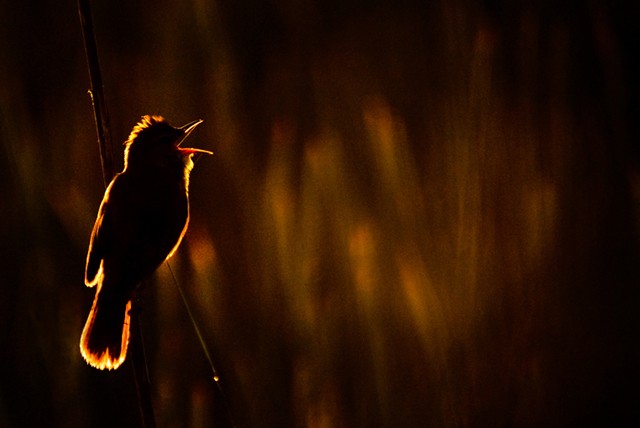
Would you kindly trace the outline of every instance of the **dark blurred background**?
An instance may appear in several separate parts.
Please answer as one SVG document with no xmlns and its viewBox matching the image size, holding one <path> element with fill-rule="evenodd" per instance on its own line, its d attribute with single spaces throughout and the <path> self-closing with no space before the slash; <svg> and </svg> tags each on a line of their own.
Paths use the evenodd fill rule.
<svg viewBox="0 0 640 428">
<path fill-rule="evenodd" d="M 191 138 L 192 145 L 216 151 L 216 156 L 199 160 L 191 180 L 192 223 L 172 265 L 216 363 L 233 417 L 238 427 L 640 427 L 639 330 L 640 137 L 638 67 L 640 12 L 638 2 L 457 0 L 425 1 L 200 0 L 179 2 L 163 1 L 93 2 L 93 13 L 117 162 L 122 167 L 122 143 L 141 114 L 161 114 L 176 126 L 200 117 L 206 121 Z M 78 340 L 95 291 L 82 284 L 88 238 L 104 189 L 88 91 L 89 81 L 75 1 L 49 1 L 0 1 L 0 427 L 139 427 L 138 408 L 130 361 L 113 373 L 88 368 L 78 352 Z M 168 269 L 163 265 L 144 292 L 142 322 L 157 420 L 161 427 L 229 427 L 223 401 Z"/>
</svg>

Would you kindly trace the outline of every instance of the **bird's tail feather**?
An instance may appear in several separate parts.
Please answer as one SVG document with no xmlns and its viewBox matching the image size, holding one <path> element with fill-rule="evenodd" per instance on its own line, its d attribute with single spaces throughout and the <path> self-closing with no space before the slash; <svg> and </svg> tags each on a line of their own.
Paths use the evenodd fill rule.
<svg viewBox="0 0 640 428">
<path fill-rule="evenodd" d="M 104 295 L 101 291 L 100 283 L 99 287 L 81 337 L 80 350 L 83 357 L 89 365 L 99 369 L 117 369 L 125 359 L 129 340 L 131 300 Z"/>
</svg>

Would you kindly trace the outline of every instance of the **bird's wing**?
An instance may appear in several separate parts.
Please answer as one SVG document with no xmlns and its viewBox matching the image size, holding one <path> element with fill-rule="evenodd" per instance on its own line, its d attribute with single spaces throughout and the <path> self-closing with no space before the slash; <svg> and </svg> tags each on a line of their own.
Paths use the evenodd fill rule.
<svg viewBox="0 0 640 428">
<path fill-rule="evenodd" d="M 116 180 L 113 180 L 107 189 L 99 210 L 92 232 L 86 261 L 85 280 L 85 284 L 90 287 L 94 286 L 98 281 L 101 275 L 102 261 L 105 255 L 105 250 L 109 245 L 108 241 L 111 234 L 109 232 L 112 226 L 111 213 L 109 197 L 114 184 Z"/>
<path fill-rule="evenodd" d="M 88 286 L 94 286 L 105 274 L 111 278 L 110 283 L 117 283 L 123 286 L 136 285 L 150 274 L 172 253 L 183 234 L 188 218 L 188 203 L 185 191 L 173 189 L 166 185 L 167 180 L 157 176 L 149 177 L 123 172 L 113 180 L 106 192 L 93 230 L 87 258 L 85 281 Z"/>
</svg>

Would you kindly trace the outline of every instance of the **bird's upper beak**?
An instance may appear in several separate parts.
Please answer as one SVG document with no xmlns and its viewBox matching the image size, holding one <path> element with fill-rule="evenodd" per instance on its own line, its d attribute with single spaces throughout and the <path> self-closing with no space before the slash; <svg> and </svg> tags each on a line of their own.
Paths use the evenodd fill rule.
<svg viewBox="0 0 640 428">
<path fill-rule="evenodd" d="M 190 122 L 183 126 L 179 128 L 184 132 L 183 136 L 180 138 L 177 144 L 178 150 L 184 155 L 190 155 L 196 153 L 213 154 L 213 152 L 206 150 L 194 148 L 185 148 L 179 147 L 184 141 L 197 126 L 203 122 L 202 118 L 194 121 Z"/>
<path fill-rule="evenodd" d="M 202 119 L 198 119 L 198 120 L 193 121 L 186 124 L 179 128 L 183 131 L 184 131 L 184 137 L 181 139 L 183 140 L 200 124 L 204 121 Z"/>
</svg>

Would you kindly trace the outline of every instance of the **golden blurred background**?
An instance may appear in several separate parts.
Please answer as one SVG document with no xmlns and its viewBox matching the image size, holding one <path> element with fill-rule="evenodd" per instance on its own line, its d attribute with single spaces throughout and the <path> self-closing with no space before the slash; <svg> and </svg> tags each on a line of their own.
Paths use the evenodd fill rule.
<svg viewBox="0 0 640 428">
<path fill-rule="evenodd" d="M 176 126 L 201 117 L 205 122 L 191 138 L 192 145 L 215 151 L 215 157 L 199 160 L 191 179 L 191 228 L 171 263 L 214 358 L 237 427 L 640 427 L 639 360 L 640 137 L 638 67 L 640 9 L 635 2 L 579 1 L 557 2 L 467 1 L 210 0 L 93 2 L 93 13 L 117 164 L 122 166 L 121 144 L 142 114 L 161 114 Z M 77 343 L 94 294 L 83 285 L 85 256 L 91 228 L 104 190 L 89 96 L 89 82 L 76 4 L 72 0 L 31 2 L 0 0 L 0 70 L 0 427 L 140 427 L 135 387 L 129 362 L 116 372 L 99 372 L 85 365 Z M 159 427 L 230 427 L 223 401 L 168 269 L 163 265 L 144 292 L 142 324 Z"/>
</svg>

